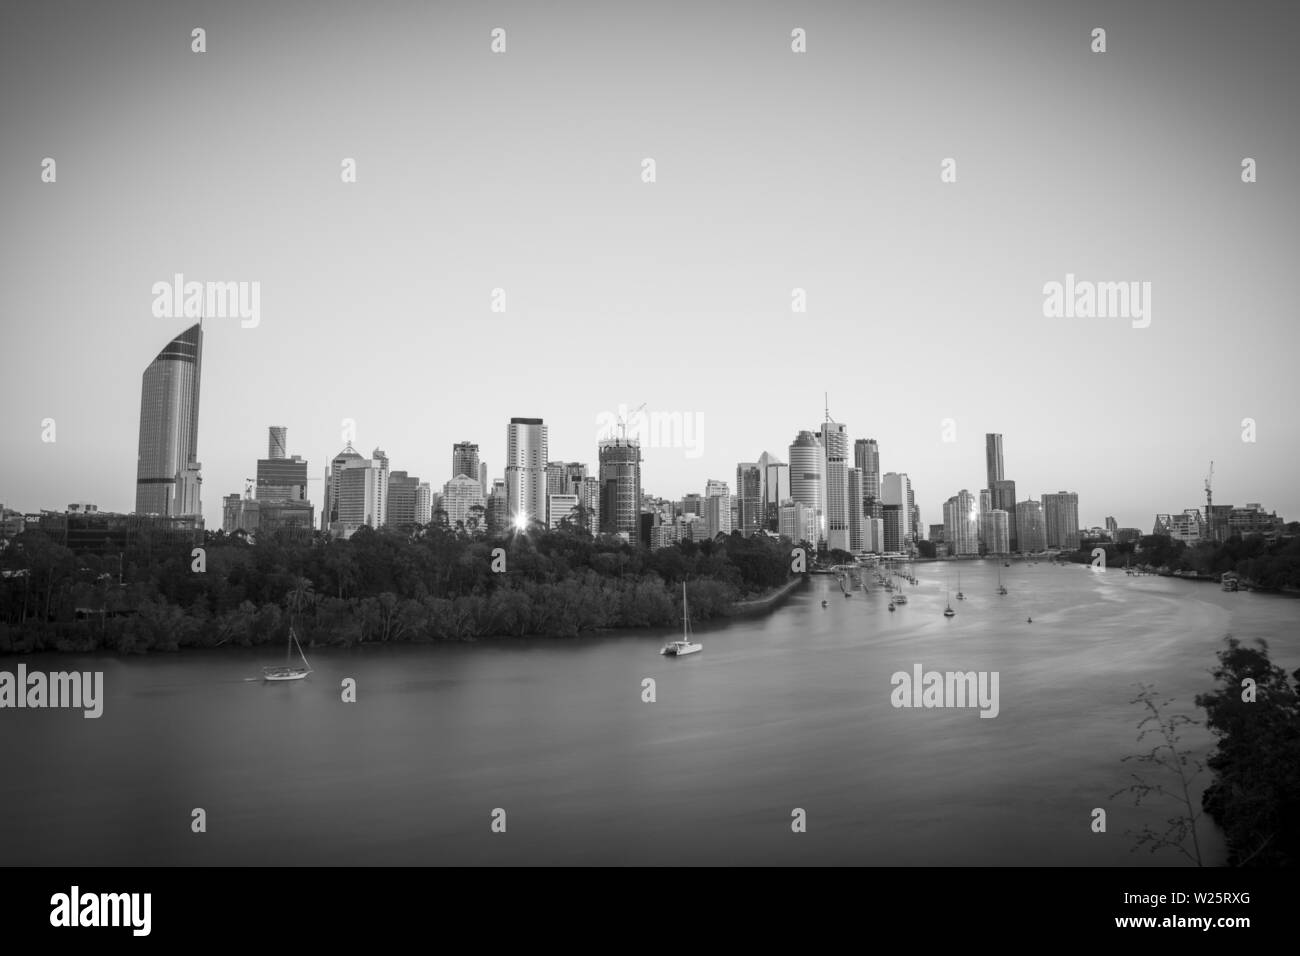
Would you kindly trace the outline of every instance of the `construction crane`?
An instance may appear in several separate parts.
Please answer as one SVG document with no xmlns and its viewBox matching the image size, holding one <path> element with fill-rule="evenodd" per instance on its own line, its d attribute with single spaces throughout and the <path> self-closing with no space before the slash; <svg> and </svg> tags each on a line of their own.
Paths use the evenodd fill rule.
<svg viewBox="0 0 1300 956">
<path fill-rule="evenodd" d="M 1209 471 L 1205 479 L 1204 485 L 1207 503 L 1206 514 L 1206 523 L 1207 533 L 1211 541 L 1217 541 L 1214 525 L 1212 503 L 1212 484 L 1214 463 L 1211 459 Z"/>
<path fill-rule="evenodd" d="M 628 415 L 624 415 L 620 410 L 619 423 L 620 440 L 626 440 L 626 432 L 627 418 L 634 417 L 643 410 L 645 409 L 648 403 L 643 403 Z"/>
</svg>

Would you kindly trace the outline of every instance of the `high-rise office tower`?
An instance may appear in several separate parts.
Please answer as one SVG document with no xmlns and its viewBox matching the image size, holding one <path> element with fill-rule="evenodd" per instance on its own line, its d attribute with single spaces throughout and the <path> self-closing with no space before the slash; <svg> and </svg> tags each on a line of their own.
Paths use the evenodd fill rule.
<svg viewBox="0 0 1300 956">
<path fill-rule="evenodd" d="M 1004 555 L 1010 552 L 1008 512 L 1001 509 L 994 509 L 989 512 L 986 524 L 986 533 L 985 546 L 988 553 L 996 555 Z"/>
<path fill-rule="evenodd" d="M 1107 532 L 1113 537 L 1118 532 L 1118 524 L 1116 520 L 1113 516 L 1107 516 L 1105 519 L 1105 527 Z"/>
<path fill-rule="evenodd" d="M 1003 454 L 1003 438 L 1002 434 L 986 433 L 986 462 L 987 480 L 986 487 L 992 490 L 997 482 L 1004 479 Z"/>
<path fill-rule="evenodd" d="M 849 551 L 849 529 L 848 475 L 849 439 L 846 424 L 829 421 L 822 422 L 820 436 L 825 456 L 825 505 L 828 548 Z"/>
<path fill-rule="evenodd" d="M 962 489 L 958 494 L 949 499 L 944 506 L 944 536 L 951 555 L 977 555 L 979 551 L 978 529 L 979 513 L 975 499 L 968 490 Z"/>
<path fill-rule="evenodd" d="M 268 445 L 268 453 L 267 458 L 271 460 L 287 458 L 287 426 L 269 426 Z"/>
<path fill-rule="evenodd" d="M 710 479 L 706 482 L 705 497 L 705 515 L 709 537 L 712 538 L 719 534 L 730 535 L 732 528 L 732 502 L 728 484 L 723 481 Z"/>
<path fill-rule="evenodd" d="M 416 508 L 415 523 L 420 526 L 428 525 L 432 519 L 432 492 L 430 482 L 420 482 L 417 487 L 416 498 Z"/>
<path fill-rule="evenodd" d="M 510 522 L 517 528 L 525 528 L 533 521 L 546 522 L 546 479 L 545 468 L 548 456 L 547 429 L 541 418 L 512 418 L 507 430 L 507 462 L 505 476 Z"/>
<path fill-rule="evenodd" d="M 468 441 L 464 441 L 453 444 L 452 466 L 452 479 L 462 474 L 481 483 L 479 448 L 478 444 Z"/>
<path fill-rule="evenodd" d="M 479 477 L 480 483 L 484 491 L 486 497 L 490 491 L 488 475 L 488 465 L 484 462 L 480 461 L 479 470 Z"/>
<path fill-rule="evenodd" d="M 448 524 L 453 530 L 461 527 L 468 529 L 479 527 L 486 518 L 487 503 L 482 494 L 481 486 L 476 478 L 462 474 L 445 483 L 442 492 L 442 507 L 447 516 Z M 474 509 L 484 509 L 480 513 Z"/>
<path fill-rule="evenodd" d="M 546 477 L 548 508 L 547 524 L 549 528 L 558 528 L 560 520 L 570 518 L 573 503 L 567 502 L 567 496 L 578 496 L 581 483 L 587 476 L 587 468 L 585 464 L 577 462 L 548 462 L 546 466 Z M 559 501 L 560 514 L 552 514 L 550 500 L 551 496 L 564 496 L 566 500 Z"/>
<path fill-rule="evenodd" d="M 1078 497 L 1077 493 L 1061 491 L 1055 494 L 1042 494 L 1042 502 L 1046 532 L 1046 547 L 1073 550 L 1079 547 Z"/>
<path fill-rule="evenodd" d="M 566 494 L 565 473 L 565 466 L 563 462 L 548 462 L 545 467 L 546 477 L 546 488 L 547 496 Z"/>
<path fill-rule="evenodd" d="M 790 498 L 790 466 L 766 451 L 759 457 L 758 464 L 762 478 L 762 500 L 764 515 L 763 519 L 765 527 L 770 530 L 778 531 L 780 505 Z"/>
<path fill-rule="evenodd" d="M 257 500 L 271 504 L 294 503 L 305 503 L 307 499 L 308 477 L 308 462 L 299 456 L 288 457 L 287 452 L 287 427 L 272 425 L 269 429 L 268 458 L 257 460 L 255 493 Z"/>
<path fill-rule="evenodd" d="M 322 513 L 322 529 L 336 537 L 349 538 L 362 525 L 375 529 L 382 527 L 387 518 L 388 460 L 382 451 L 376 447 L 370 459 L 363 458 L 348 444 L 332 461 L 325 478 L 325 507 Z"/>
<path fill-rule="evenodd" d="M 915 489 L 911 486 L 909 478 L 907 489 L 907 498 L 909 522 L 908 540 L 913 542 L 921 538 L 921 529 L 919 515 L 919 510 L 915 503 Z"/>
<path fill-rule="evenodd" d="M 172 504 L 171 514 L 177 516 L 201 516 L 202 510 L 200 491 L 202 480 L 200 463 L 190 461 L 177 475 L 174 500 Z"/>
<path fill-rule="evenodd" d="M 420 482 L 418 477 L 410 475 L 404 471 L 392 471 L 388 478 L 385 526 L 399 529 L 417 524 L 417 495 Z"/>
<path fill-rule="evenodd" d="M 855 553 L 866 551 L 866 522 L 863 489 L 863 473 L 861 469 L 854 467 L 848 470 L 849 537 L 850 550 Z"/>
<path fill-rule="evenodd" d="M 766 519 L 766 511 L 762 498 L 762 474 L 758 462 L 743 462 L 737 464 L 736 475 L 736 528 L 747 537 L 764 528 Z"/>
<path fill-rule="evenodd" d="M 817 514 L 815 510 L 794 499 L 789 499 L 778 508 L 778 533 L 797 544 L 806 542 L 815 546 L 817 534 Z"/>
<path fill-rule="evenodd" d="M 142 376 L 135 509 L 136 514 L 171 515 L 176 505 L 175 487 L 178 479 L 191 463 L 196 463 L 202 350 L 202 332 L 200 324 L 195 324 L 169 342 L 146 368 Z"/>
<path fill-rule="evenodd" d="M 1017 503 L 1017 526 L 1019 534 L 1019 550 L 1026 552 L 1037 552 L 1047 549 L 1046 525 L 1041 503 L 1031 499 Z"/>
<path fill-rule="evenodd" d="M 580 529 L 594 535 L 598 533 L 601 526 L 600 514 L 601 498 L 601 484 L 599 478 L 593 476 L 589 476 L 582 479 L 578 486 L 577 493 L 579 499 L 580 517 L 579 523 Z"/>
<path fill-rule="evenodd" d="M 897 529 L 898 539 L 897 546 L 888 550 L 901 550 L 911 538 L 911 507 L 913 503 L 910 480 L 907 474 L 890 472 L 883 476 L 881 482 L 881 503 L 886 507 L 895 505 L 901 517 L 901 522 Z M 890 519 L 886 516 L 886 541 L 891 541 Z"/>
<path fill-rule="evenodd" d="M 878 443 L 873 439 L 858 439 L 854 444 L 854 464 L 863 474 L 863 499 L 879 500 L 880 496 L 880 482 L 881 476 Z"/>
<path fill-rule="evenodd" d="M 804 430 L 799 432 L 795 440 L 789 447 L 790 498 L 812 510 L 819 543 L 825 540 L 825 454 L 820 440 L 814 432 Z"/>
<path fill-rule="evenodd" d="M 978 535 L 980 543 L 988 550 L 989 529 L 988 524 L 990 514 L 993 509 L 992 500 L 992 491 L 988 489 L 980 489 L 978 503 L 979 518 L 978 527 Z"/>
<path fill-rule="evenodd" d="M 873 439 L 857 439 L 854 444 L 854 466 L 863 472 L 864 488 L 864 494 L 879 498 L 880 465 L 878 443 Z"/>
<path fill-rule="evenodd" d="M 576 493 L 576 488 L 587 475 L 587 469 L 585 464 L 577 462 L 547 462 L 546 470 L 547 494 L 567 495 Z"/>
<path fill-rule="evenodd" d="M 895 504 L 882 504 L 884 543 L 884 551 L 889 552 L 896 552 L 901 553 L 905 546 L 907 521 L 904 506 Z"/>
<path fill-rule="evenodd" d="M 632 545 L 640 544 L 641 454 L 639 439 L 612 438 L 600 441 L 598 447 L 601 490 L 600 515 L 602 533 L 624 535 Z"/>
<path fill-rule="evenodd" d="M 509 502 L 505 479 L 494 479 L 491 490 L 487 499 L 487 516 L 489 533 L 498 534 L 506 531 L 509 526 Z"/>
<path fill-rule="evenodd" d="M 1008 519 L 1009 548 L 1013 551 L 1020 550 L 1017 533 L 1016 486 L 1014 480 L 1004 479 L 996 482 L 993 487 L 992 502 L 993 508 L 1007 511 Z"/>
</svg>

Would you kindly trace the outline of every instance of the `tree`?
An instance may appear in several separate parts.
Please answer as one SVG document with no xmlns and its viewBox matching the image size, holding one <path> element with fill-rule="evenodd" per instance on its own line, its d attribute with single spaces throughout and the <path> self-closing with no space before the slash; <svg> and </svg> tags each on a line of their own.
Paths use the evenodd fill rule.
<svg viewBox="0 0 1300 956">
<path fill-rule="evenodd" d="M 1178 807 L 1177 813 L 1167 819 L 1165 829 L 1159 832 L 1149 824 L 1130 834 L 1136 837 L 1135 849 L 1145 846 L 1153 853 L 1162 849 L 1176 849 L 1198 866 L 1203 866 L 1196 826 L 1201 813 L 1195 806 L 1192 795 L 1192 781 L 1203 769 L 1203 764 L 1191 758 L 1191 750 L 1178 748 L 1181 728 L 1196 721 L 1186 715 L 1166 713 L 1172 699 L 1160 700 L 1153 685 L 1139 684 L 1139 692 L 1130 703 L 1143 705 L 1145 713 L 1137 725 L 1139 744 L 1150 735 L 1158 741 L 1150 751 L 1123 757 L 1124 762 L 1133 761 L 1170 779 L 1169 785 L 1159 780 L 1152 782 L 1140 772 L 1131 774 L 1133 783 L 1111 795 L 1112 799 L 1124 793 L 1132 794 L 1136 807 L 1152 796 L 1172 799 Z"/>
<path fill-rule="evenodd" d="M 1270 661 L 1267 644 L 1261 640 L 1256 648 L 1247 647 L 1228 634 L 1214 675 L 1221 687 L 1195 699 L 1207 712 L 1207 727 L 1218 737 L 1216 749 L 1206 761 L 1215 778 L 1203 796 L 1203 807 L 1225 832 L 1230 866 L 1289 866 L 1300 862 L 1300 669 L 1292 674 L 1296 686 L 1289 685 L 1285 671 Z"/>
</svg>

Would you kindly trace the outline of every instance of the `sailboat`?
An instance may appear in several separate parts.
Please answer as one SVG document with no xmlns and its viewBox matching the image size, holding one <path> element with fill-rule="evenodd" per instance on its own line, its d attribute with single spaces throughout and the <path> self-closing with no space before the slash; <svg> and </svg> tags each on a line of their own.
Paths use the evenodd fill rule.
<svg viewBox="0 0 1300 956">
<path fill-rule="evenodd" d="M 998 573 L 998 595 L 1005 595 L 1008 593 L 1006 587 L 1001 583 L 1000 567 Z"/>
<path fill-rule="evenodd" d="M 661 655 L 672 656 L 681 656 L 702 651 L 702 644 L 693 642 L 693 634 L 690 622 L 687 602 L 685 582 L 683 580 L 683 639 L 667 643 L 661 650 Z"/>
<path fill-rule="evenodd" d="M 943 613 L 945 617 L 950 618 L 954 616 L 956 612 L 951 606 L 950 597 L 947 602 L 946 608 Z"/>
<path fill-rule="evenodd" d="M 961 589 L 960 578 L 960 571 L 959 574 L 959 588 L 957 596 L 957 600 L 965 600 L 965 596 Z"/>
<path fill-rule="evenodd" d="M 278 681 L 299 680 L 305 678 L 312 670 L 308 661 L 298 641 L 293 626 L 289 631 L 289 638 L 286 653 L 286 665 L 268 666 L 263 668 L 264 681 Z M 297 646 L 302 661 L 301 665 L 293 663 L 291 655 L 293 646 Z"/>
</svg>

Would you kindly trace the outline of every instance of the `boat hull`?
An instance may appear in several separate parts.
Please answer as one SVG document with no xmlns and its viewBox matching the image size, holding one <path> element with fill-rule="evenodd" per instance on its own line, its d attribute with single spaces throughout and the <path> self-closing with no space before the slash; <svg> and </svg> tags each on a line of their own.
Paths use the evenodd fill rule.
<svg viewBox="0 0 1300 956">
<path fill-rule="evenodd" d="M 300 668 L 269 668 L 264 670 L 263 677 L 265 681 L 288 681 L 304 679 L 311 672 L 310 669 Z"/>
<path fill-rule="evenodd" d="M 702 645 L 693 643 L 691 644 L 677 644 L 669 645 L 661 650 L 661 654 L 667 656 L 684 656 L 702 651 Z"/>
</svg>

